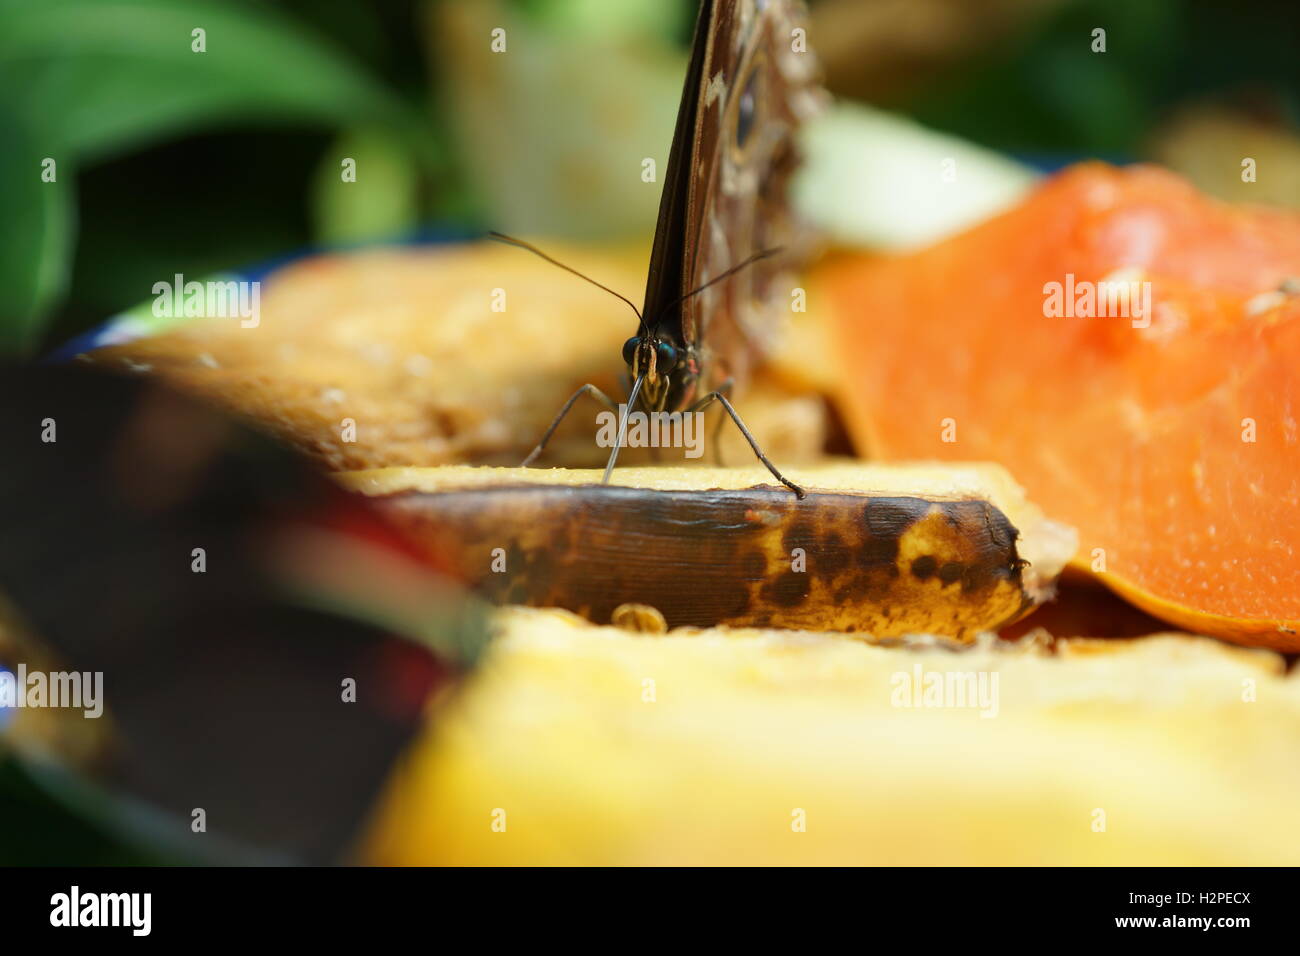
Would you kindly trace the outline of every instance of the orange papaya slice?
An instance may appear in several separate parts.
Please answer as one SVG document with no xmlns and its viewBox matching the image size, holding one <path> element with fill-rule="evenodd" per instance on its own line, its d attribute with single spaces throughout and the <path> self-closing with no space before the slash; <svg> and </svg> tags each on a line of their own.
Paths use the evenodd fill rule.
<svg viewBox="0 0 1300 956">
<path fill-rule="evenodd" d="M 822 276 L 832 307 L 835 339 L 845 368 L 843 409 L 858 450 L 878 458 L 991 460 L 1006 466 L 1046 512 L 1080 530 L 1077 565 L 1144 610 L 1184 628 L 1243 643 L 1300 652 L 1300 288 L 1300 214 L 1228 204 L 1205 197 L 1183 180 L 1160 169 L 1087 163 L 1047 180 L 1016 207 L 957 236 L 907 256 L 831 262 Z"/>
</svg>

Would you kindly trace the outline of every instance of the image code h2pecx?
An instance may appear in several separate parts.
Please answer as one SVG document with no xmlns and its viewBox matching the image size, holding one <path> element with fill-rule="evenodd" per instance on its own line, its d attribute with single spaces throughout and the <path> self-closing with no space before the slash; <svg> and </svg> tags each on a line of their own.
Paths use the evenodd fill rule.
<svg viewBox="0 0 1300 956">
<path fill-rule="evenodd" d="M 384 927 L 417 927 L 421 881 L 381 867 L 475 868 L 468 896 L 506 892 L 507 868 L 854 868 L 899 887 L 902 868 L 953 869 L 970 920 L 1022 900 L 1001 933 L 1239 937 L 1284 926 L 1287 873 L 1300 861 L 1300 82 L 1300 10 L 1290 3 L 1142 0 L 0 0 L 0 858 L 12 930 L 87 938 L 199 937 L 237 891 L 246 920 L 300 896 L 339 915 L 288 934 L 364 931 L 354 905 L 386 898 Z M 890 920 L 927 917 L 926 894 L 891 894 Z"/>
</svg>

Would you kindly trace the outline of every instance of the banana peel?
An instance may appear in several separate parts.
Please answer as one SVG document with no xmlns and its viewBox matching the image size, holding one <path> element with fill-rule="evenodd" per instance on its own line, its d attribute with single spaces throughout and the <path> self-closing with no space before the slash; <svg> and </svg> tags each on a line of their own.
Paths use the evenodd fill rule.
<svg viewBox="0 0 1300 956">
<path fill-rule="evenodd" d="M 967 641 L 1025 615 L 1050 593 L 1052 581 L 1073 553 L 1073 535 L 1034 509 L 1003 469 L 992 466 L 880 466 L 846 463 L 790 471 L 809 492 L 801 501 L 760 468 L 636 468 L 617 471 L 614 486 L 603 487 L 597 471 L 475 468 L 389 469 L 338 476 L 345 486 L 370 496 L 370 502 L 425 543 L 437 557 L 493 602 L 568 608 L 597 623 L 608 623 L 620 606 L 637 603 L 660 611 L 667 626 L 755 626 L 859 632 L 882 638 L 925 632 Z"/>
</svg>

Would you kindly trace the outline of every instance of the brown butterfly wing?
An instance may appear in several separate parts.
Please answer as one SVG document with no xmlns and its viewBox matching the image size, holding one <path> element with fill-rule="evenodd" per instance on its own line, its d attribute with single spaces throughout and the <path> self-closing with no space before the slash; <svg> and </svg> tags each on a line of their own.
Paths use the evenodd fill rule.
<svg viewBox="0 0 1300 956">
<path fill-rule="evenodd" d="M 648 320 L 662 308 L 655 296 L 669 303 L 759 251 L 782 246 L 784 255 L 758 263 L 676 307 L 660 326 L 701 351 L 708 388 L 731 378 L 743 384 L 772 323 L 787 309 L 794 282 L 790 271 L 805 240 L 787 204 L 787 186 L 798 161 L 793 137 L 800 123 L 819 108 L 823 99 L 813 54 L 796 51 L 795 29 L 802 26 L 802 4 L 793 0 L 708 0 L 702 5 L 661 210 L 655 249 L 663 279 L 655 291 L 648 290 Z M 666 260 L 672 251 L 678 251 L 680 267 Z M 656 260 L 652 258 L 651 280 L 654 285 Z"/>
<path fill-rule="evenodd" d="M 694 32 L 691 56 L 679 109 L 661 198 L 642 314 L 647 324 L 683 343 L 680 331 L 680 309 L 664 315 L 665 311 L 684 291 L 686 279 L 684 255 L 686 240 L 687 213 L 698 132 L 697 114 L 708 39 L 714 28 L 714 0 L 703 0 L 700 6 Z"/>
</svg>

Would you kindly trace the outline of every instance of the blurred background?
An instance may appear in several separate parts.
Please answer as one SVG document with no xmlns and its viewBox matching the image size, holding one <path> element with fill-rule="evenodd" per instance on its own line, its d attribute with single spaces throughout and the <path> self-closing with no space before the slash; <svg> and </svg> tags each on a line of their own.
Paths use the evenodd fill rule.
<svg viewBox="0 0 1300 956">
<path fill-rule="evenodd" d="M 642 158 L 666 164 L 694 14 L 693 0 L 221 0 L 0 0 L 0 354 L 37 355 L 145 299 L 160 276 L 205 274 L 262 264 L 318 246 L 497 230 L 595 239 L 649 236 L 660 189 L 639 179 Z M 1243 139 L 1274 172 L 1249 188 L 1255 201 L 1300 203 L 1300 81 L 1294 45 L 1300 10 L 1294 2 L 1175 0 L 822 0 L 811 4 L 810 43 L 840 104 L 807 134 L 808 173 L 799 200 L 833 238 L 860 246 L 901 247 L 925 242 L 1008 203 L 1035 174 L 1087 155 L 1122 161 L 1154 158 L 1191 176 L 1204 190 L 1231 197 L 1243 188 L 1237 170 Z M 908 185 L 926 154 L 962 157 L 969 191 L 964 206 L 926 203 L 933 177 Z M 341 182 L 343 159 L 356 160 L 357 182 Z M 507 31 L 504 55 L 489 49 L 495 28 Z"/>
</svg>

